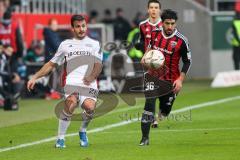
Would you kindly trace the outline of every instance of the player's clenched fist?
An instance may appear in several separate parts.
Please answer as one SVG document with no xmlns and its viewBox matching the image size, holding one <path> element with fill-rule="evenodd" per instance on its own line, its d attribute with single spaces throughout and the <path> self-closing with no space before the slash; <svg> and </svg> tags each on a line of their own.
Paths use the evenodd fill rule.
<svg viewBox="0 0 240 160">
<path fill-rule="evenodd" d="M 33 78 L 29 80 L 27 84 L 27 88 L 29 92 L 30 91 L 33 90 L 36 82 L 36 80 L 37 79 Z"/>
</svg>

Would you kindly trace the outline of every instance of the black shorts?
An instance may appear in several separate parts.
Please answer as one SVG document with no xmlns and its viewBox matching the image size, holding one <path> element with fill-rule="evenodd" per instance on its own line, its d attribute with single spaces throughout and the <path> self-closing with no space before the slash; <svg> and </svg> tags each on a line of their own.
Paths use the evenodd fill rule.
<svg viewBox="0 0 240 160">
<path fill-rule="evenodd" d="M 145 92 L 144 92 L 146 100 L 144 110 L 155 113 L 155 107 L 156 99 L 159 99 L 159 108 L 160 112 L 167 116 L 170 112 L 172 108 L 173 103 L 176 97 L 176 95 L 177 94 L 173 93 L 173 87 L 172 83 L 168 81 L 160 80 L 157 78 L 152 76 L 147 73 L 146 72 L 144 79 L 144 88 Z"/>
</svg>

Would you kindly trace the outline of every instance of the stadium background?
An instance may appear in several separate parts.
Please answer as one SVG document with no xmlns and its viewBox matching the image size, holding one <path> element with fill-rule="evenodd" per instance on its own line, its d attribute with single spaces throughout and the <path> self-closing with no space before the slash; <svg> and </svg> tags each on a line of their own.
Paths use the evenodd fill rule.
<svg viewBox="0 0 240 160">
<path fill-rule="evenodd" d="M 235 0 L 162 0 L 163 9 L 167 8 L 171 8 L 179 12 L 178 28 L 188 37 L 192 51 L 193 64 L 183 90 L 179 96 L 174 107 L 174 110 L 182 109 L 193 106 L 199 106 L 200 109 L 189 109 L 182 112 L 180 110 L 178 119 L 173 115 L 157 129 L 153 131 L 153 141 L 151 146 L 145 150 L 139 149 L 137 145 L 140 137 L 139 123 L 135 123 L 142 111 L 142 107 L 144 100 L 140 98 L 134 108 L 120 100 L 116 109 L 95 120 L 90 127 L 91 132 L 90 136 L 91 142 L 90 148 L 86 150 L 79 150 L 77 137 L 73 135 L 69 135 L 67 151 L 60 152 L 53 149 L 54 139 L 47 139 L 55 136 L 56 132 L 57 121 L 54 112 L 54 106 L 59 102 L 55 100 L 48 101 L 41 99 L 25 99 L 19 100 L 19 110 L 15 112 L 0 110 L 0 159 L 89 159 L 93 160 L 98 159 L 156 159 L 160 158 L 171 159 L 239 159 L 239 153 L 238 148 L 240 147 L 239 126 L 239 106 L 240 102 L 238 97 L 240 90 L 239 86 L 226 88 L 211 88 L 211 82 L 218 72 L 233 70 L 232 51 L 229 41 L 229 31 L 234 14 Z M 121 7 L 124 11 L 124 15 L 130 22 L 138 11 L 146 11 L 147 0 L 68 0 L 64 1 L 54 0 L 42 1 L 44 0 L 23 0 L 16 3 L 16 12 L 14 16 L 22 25 L 26 46 L 29 46 L 32 40 L 42 38 L 42 24 L 44 27 L 52 16 L 58 20 L 61 28 L 59 32 L 62 36 L 66 36 L 69 25 L 69 19 L 72 13 L 81 13 L 89 15 L 90 11 L 94 10 L 98 11 L 100 20 L 105 8 L 109 8 L 112 12 L 114 17 L 115 8 Z M 102 24 L 90 24 L 90 30 L 100 32 L 102 44 L 113 41 L 113 30 Z M 75 133 L 80 124 L 74 121 L 68 133 Z M 48 10 L 44 10 L 44 5 L 39 5 L 46 2 L 50 4 Z M 113 128 L 108 126 L 121 123 L 119 127 Z M 60 7 L 62 3 L 69 6 L 64 9 Z M 93 131 L 98 128 L 104 132 Z M 125 126 L 125 122 L 130 124 Z M 208 106 L 203 108 L 201 106 Z"/>
</svg>

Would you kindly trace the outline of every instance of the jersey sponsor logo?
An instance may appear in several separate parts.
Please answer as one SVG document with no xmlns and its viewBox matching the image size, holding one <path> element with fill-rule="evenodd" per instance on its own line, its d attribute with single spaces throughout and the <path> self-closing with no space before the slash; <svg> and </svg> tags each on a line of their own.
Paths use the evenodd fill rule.
<svg viewBox="0 0 240 160">
<path fill-rule="evenodd" d="M 88 51 L 72 51 L 74 52 L 69 52 L 68 55 L 68 57 L 75 56 L 89 56 L 92 54 Z"/>
<path fill-rule="evenodd" d="M 158 47 L 154 46 L 154 50 L 155 49 L 168 54 L 173 54 L 173 52 L 166 49 L 165 49 Z"/>
</svg>

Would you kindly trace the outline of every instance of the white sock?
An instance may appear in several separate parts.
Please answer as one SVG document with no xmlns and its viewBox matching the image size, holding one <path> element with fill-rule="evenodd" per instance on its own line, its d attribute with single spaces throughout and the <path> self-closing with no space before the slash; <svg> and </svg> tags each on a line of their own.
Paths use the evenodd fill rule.
<svg viewBox="0 0 240 160">
<path fill-rule="evenodd" d="M 80 130 L 80 132 L 86 132 L 88 126 L 91 120 L 83 120 Z"/>
<path fill-rule="evenodd" d="M 87 114 L 85 110 L 82 114 L 82 120 L 83 118 L 82 124 L 80 128 L 80 132 L 86 132 L 88 126 L 92 118 L 93 114 L 91 115 L 89 115 L 88 112 Z"/>
<path fill-rule="evenodd" d="M 68 121 L 62 120 L 60 118 L 59 122 L 58 131 L 58 139 L 64 139 L 65 137 L 66 132 L 69 126 L 71 121 Z"/>
<path fill-rule="evenodd" d="M 58 139 L 64 139 L 65 137 L 66 132 L 70 124 L 71 120 L 71 115 L 66 114 L 64 111 L 61 113 L 61 116 L 59 120 L 58 133 Z"/>
</svg>

